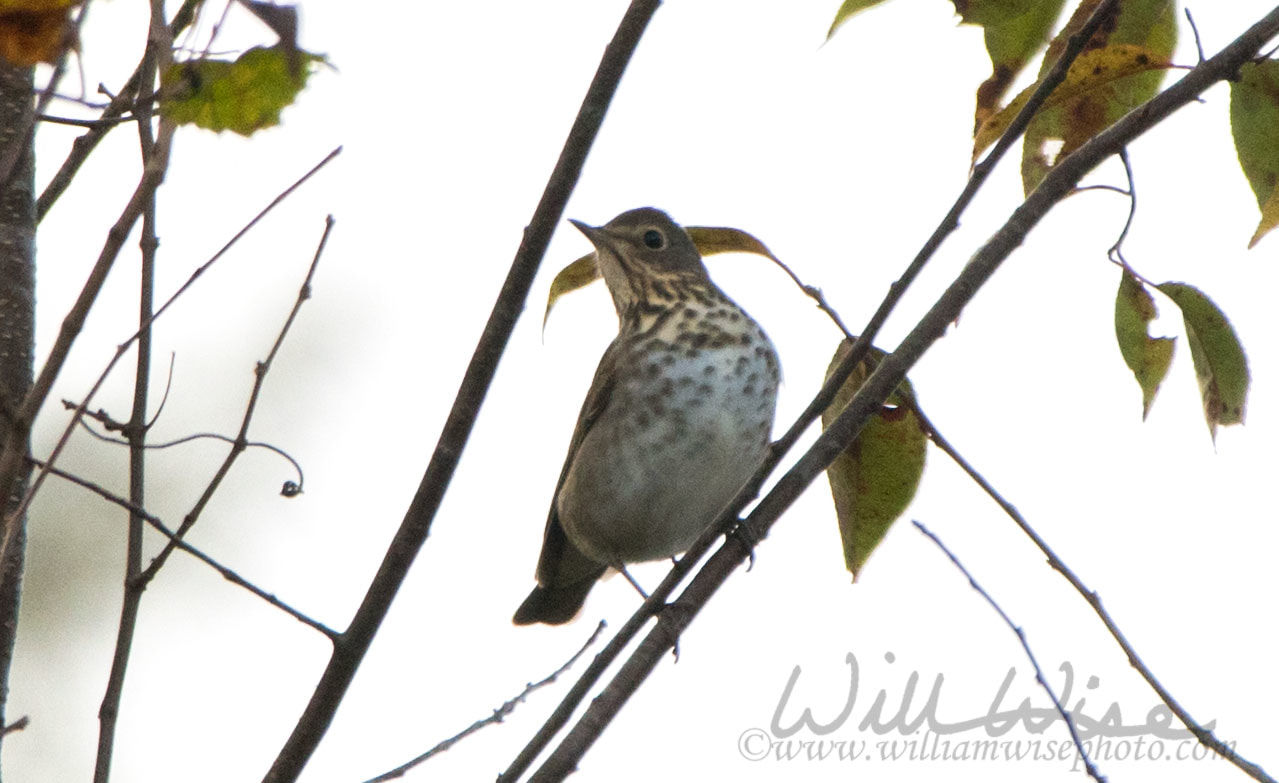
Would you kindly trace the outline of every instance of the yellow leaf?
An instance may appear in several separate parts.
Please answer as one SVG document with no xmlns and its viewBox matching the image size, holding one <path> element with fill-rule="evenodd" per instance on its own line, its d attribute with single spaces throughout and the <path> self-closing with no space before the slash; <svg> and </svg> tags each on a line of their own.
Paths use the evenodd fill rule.
<svg viewBox="0 0 1279 783">
<path fill-rule="evenodd" d="M 1138 71 L 1113 79 L 1058 106 L 1041 109 L 1032 119 L 1025 132 L 1021 164 L 1024 193 L 1030 193 L 1054 165 L 1132 109 L 1155 95 L 1163 78 L 1162 69 Z M 1111 10 L 1084 46 L 1082 57 L 1096 57 L 1093 53 L 1125 46 L 1139 47 L 1152 62 L 1169 62 L 1177 40 L 1177 4 L 1172 0 L 1124 0 L 1111 6 Z M 1099 7 L 1101 0 L 1081 0 L 1071 17 L 1049 45 L 1039 74 L 1042 79 L 1066 47 L 1069 40 L 1080 33 L 1085 23 Z"/>
<path fill-rule="evenodd" d="M 74 30 L 65 5 L 42 10 L 0 10 L 0 58 L 15 66 L 28 67 L 40 62 L 56 63 L 66 48 L 74 42 Z M 31 5 L 51 5 L 46 2 Z"/>
<path fill-rule="evenodd" d="M 561 296 L 584 287 L 601 277 L 596 264 L 594 253 L 581 257 L 562 269 L 552 281 L 544 314 L 543 328 L 554 305 Z"/>
<path fill-rule="evenodd" d="M 8 15 L 14 13 L 44 13 L 57 10 L 65 10 L 79 4 L 81 0 L 0 0 L 0 15 Z"/>
<path fill-rule="evenodd" d="M 1090 130 L 1094 124 L 1091 110 L 1080 109 L 1080 104 L 1090 97 L 1105 97 L 1106 90 L 1117 81 L 1144 72 L 1166 69 L 1171 66 L 1170 60 L 1141 46 L 1122 44 L 1082 53 L 1072 64 L 1065 79 L 1048 97 L 1040 108 L 1040 116 L 1057 107 L 1070 108 L 1071 121 L 1086 121 Z M 1002 135 L 1037 88 L 1038 83 L 1025 89 L 1004 108 L 987 119 L 978 130 L 974 140 L 973 161 Z"/>
<path fill-rule="evenodd" d="M 695 226 L 685 229 L 701 255 L 706 256 L 722 253 L 733 252 L 749 253 L 763 256 L 777 263 L 781 263 L 764 244 L 752 235 L 739 229 L 724 227 L 704 227 Z"/>
</svg>

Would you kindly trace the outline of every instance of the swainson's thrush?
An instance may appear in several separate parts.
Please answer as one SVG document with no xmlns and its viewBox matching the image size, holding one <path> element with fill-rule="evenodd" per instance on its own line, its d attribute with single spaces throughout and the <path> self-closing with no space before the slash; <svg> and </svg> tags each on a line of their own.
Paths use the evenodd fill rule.
<svg viewBox="0 0 1279 783">
<path fill-rule="evenodd" d="M 579 612 L 591 587 L 609 567 L 668 558 L 686 550 L 762 463 L 774 417 L 780 369 L 774 347 L 759 325 L 712 282 L 690 236 L 664 213 L 651 207 L 627 211 L 600 228 L 572 221 L 594 244 L 598 264 L 619 316 L 619 332 L 602 357 L 580 413 L 550 509 L 536 575 L 538 584 L 514 614 L 515 624 L 566 623 Z"/>
</svg>

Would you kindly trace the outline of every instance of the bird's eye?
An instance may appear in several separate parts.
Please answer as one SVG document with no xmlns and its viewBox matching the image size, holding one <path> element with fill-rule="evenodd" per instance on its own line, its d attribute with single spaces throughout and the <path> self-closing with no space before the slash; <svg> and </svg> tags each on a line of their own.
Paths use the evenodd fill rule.
<svg viewBox="0 0 1279 783">
<path fill-rule="evenodd" d="M 650 229 L 644 233 L 642 238 L 644 243 L 648 248 L 656 250 L 663 248 L 665 245 L 665 238 L 658 230 Z"/>
</svg>

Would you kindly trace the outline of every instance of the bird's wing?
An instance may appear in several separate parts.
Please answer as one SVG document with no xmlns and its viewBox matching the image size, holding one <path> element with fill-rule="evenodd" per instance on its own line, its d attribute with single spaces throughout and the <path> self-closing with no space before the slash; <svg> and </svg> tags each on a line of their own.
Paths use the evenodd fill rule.
<svg viewBox="0 0 1279 783">
<path fill-rule="evenodd" d="M 583 404 L 551 502 L 536 574 L 539 585 L 550 587 L 565 586 L 586 579 L 595 580 L 605 569 L 604 565 L 588 558 L 569 541 L 560 523 L 556 500 L 583 440 L 610 402 L 614 385 L 616 363 L 622 341 L 615 339 L 604 353 L 596 370 L 590 390 Z"/>
</svg>

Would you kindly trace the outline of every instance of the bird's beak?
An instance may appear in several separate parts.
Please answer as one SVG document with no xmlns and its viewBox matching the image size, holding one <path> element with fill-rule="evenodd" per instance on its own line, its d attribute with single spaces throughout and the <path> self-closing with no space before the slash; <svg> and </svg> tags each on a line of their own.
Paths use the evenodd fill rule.
<svg viewBox="0 0 1279 783">
<path fill-rule="evenodd" d="M 602 245 L 606 244 L 606 233 L 602 228 L 591 226 L 581 221 L 574 219 L 569 219 L 569 222 L 579 230 L 598 248 Z"/>
</svg>

